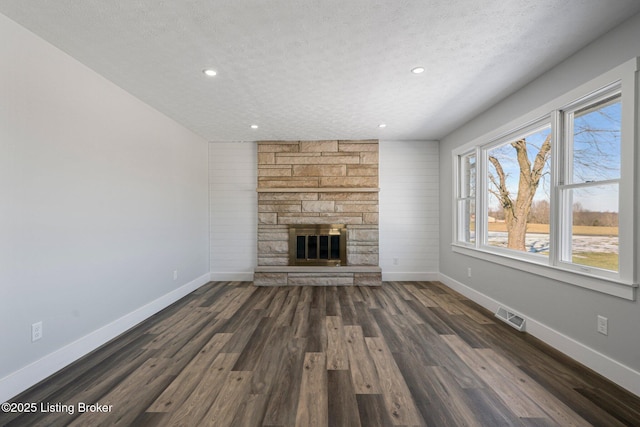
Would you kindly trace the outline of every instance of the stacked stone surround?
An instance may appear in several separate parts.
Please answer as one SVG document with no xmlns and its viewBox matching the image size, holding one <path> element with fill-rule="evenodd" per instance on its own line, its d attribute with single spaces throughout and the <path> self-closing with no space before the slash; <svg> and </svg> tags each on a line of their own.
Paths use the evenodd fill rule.
<svg viewBox="0 0 640 427">
<path fill-rule="evenodd" d="M 378 264 L 378 142 L 374 140 L 362 141 L 272 141 L 258 142 L 258 264 L 254 276 L 254 284 L 261 285 L 381 285 L 381 273 Z M 347 266 L 337 267 L 289 267 L 288 229 L 290 224 L 345 224 L 347 229 Z"/>
</svg>

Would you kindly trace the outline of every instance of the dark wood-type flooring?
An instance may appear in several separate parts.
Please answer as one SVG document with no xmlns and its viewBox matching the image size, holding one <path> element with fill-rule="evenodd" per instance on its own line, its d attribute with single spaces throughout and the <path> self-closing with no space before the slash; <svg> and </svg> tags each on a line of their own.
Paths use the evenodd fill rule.
<svg viewBox="0 0 640 427">
<path fill-rule="evenodd" d="M 75 413 L 0 414 L 0 425 L 87 426 L 344 426 L 547 426 L 592 425 L 605 426 L 640 425 L 640 399 L 627 392 L 528 335 L 517 332 L 468 299 L 436 282 L 386 282 L 379 288 L 337 287 L 255 287 L 249 282 L 211 282 L 87 356 L 11 401 L 73 405 Z M 112 405 L 111 413 L 77 413 L 78 402 Z"/>
</svg>

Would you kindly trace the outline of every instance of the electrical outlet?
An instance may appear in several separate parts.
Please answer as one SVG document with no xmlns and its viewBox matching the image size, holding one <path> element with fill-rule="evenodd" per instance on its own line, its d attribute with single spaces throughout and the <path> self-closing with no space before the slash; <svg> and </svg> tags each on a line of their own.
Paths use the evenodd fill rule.
<svg viewBox="0 0 640 427">
<path fill-rule="evenodd" d="M 467 270 L 467 275 L 470 279 L 472 276 L 472 274 L 470 266 Z"/>
<path fill-rule="evenodd" d="M 34 342 L 41 339 L 43 335 L 43 326 L 42 321 L 32 324 L 31 330 L 31 334 L 32 342 Z"/>
<path fill-rule="evenodd" d="M 604 335 L 608 335 L 608 318 L 598 315 L 597 318 L 597 331 L 602 334 Z"/>
<path fill-rule="evenodd" d="M 399 258 L 393 258 L 393 265 L 399 265 Z"/>
<path fill-rule="evenodd" d="M 178 270 L 174 270 L 173 273 L 173 280 L 177 280 L 178 278 Z"/>
</svg>

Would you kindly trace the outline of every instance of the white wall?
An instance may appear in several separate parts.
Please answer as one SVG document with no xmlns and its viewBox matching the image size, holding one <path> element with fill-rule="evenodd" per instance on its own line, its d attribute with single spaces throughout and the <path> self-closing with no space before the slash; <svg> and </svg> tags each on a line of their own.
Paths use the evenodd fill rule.
<svg viewBox="0 0 640 427">
<path fill-rule="evenodd" d="M 438 279 L 439 253 L 439 220 L 438 216 L 439 192 L 439 150 L 438 143 L 434 141 L 379 141 L 380 197 L 380 264 L 383 274 L 383 280 L 392 281 L 423 280 L 434 280 Z"/>
<path fill-rule="evenodd" d="M 438 206 L 438 143 L 431 141 L 380 141 L 380 261 L 384 280 L 434 280 L 438 278 L 438 241 L 439 237 Z M 253 271 L 257 263 L 257 144 L 241 142 L 216 142 L 210 144 L 211 263 L 212 279 L 217 280 L 252 280 Z M 398 264 L 394 265 L 394 258 L 398 258 Z"/>
<path fill-rule="evenodd" d="M 215 142 L 209 144 L 210 210 L 211 231 L 210 236 L 211 271 L 213 280 L 253 280 L 253 272 L 257 263 L 257 144 L 252 142 Z"/>
<path fill-rule="evenodd" d="M 523 115 L 633 57 L 640 55 L 640 15 L 637 15 L 531 83 L 448 136 L 441 141 L 440 152 L 440 220 L 441 224 L 440 245 L 440 269 L 444 282 L 467 292 L 489 306 L 501 303 L 518 311 L 530 320 L 528 331 L 552 343 L 566 353 L 636 393 L 640 394 L 640 306 L 639 301 L 629 301 L 480 260 L 453 253 L 450 246 L 452 233 L 452 150 L 502 125 Z M 596 333 L 596 317 L 599 314 L 609 318 L 609 336 Z M 467 267 L 472 267 L 473 278 L 466 278 Z M 640 255 L 635 264 L 640 265 Z M 638 236 L 634 236 L 638 248 Z"/>
<path fill-rule="evenodd" d="M 0 134 L 0 402 L 7 399 L 118 334 L 208 280 L 207 143 L 203 140 L 0 14 Z M 31 323 L 43 321 L 43 339 L 31 343 Z M 173 270 L 178 270 L 178 280 L 173 279 Z"/>
</svg>

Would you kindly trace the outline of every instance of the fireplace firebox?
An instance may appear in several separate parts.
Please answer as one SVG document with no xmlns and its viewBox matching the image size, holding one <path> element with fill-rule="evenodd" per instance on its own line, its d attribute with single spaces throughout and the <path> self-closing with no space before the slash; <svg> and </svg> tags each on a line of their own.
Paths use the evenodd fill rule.
<svg viewBox="0 0 640 427">
<path fill-rule="evenodd" d="M 344 224 L 319 225 L 291 225 L 289 228 L 289 265 L 294 266 L 340 266 L 347 265 L 346 255 L 347 231 Z"/>
</svg>

